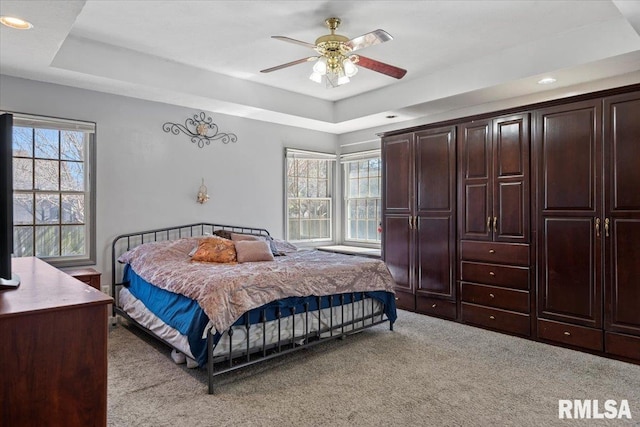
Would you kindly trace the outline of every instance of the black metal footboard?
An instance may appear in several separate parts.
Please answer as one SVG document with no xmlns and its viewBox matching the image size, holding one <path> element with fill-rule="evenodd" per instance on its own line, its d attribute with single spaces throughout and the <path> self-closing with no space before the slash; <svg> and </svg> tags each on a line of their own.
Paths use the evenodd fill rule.
<svg viewBox="0 0 640 427">
<path fill-rule="evenodd" d="M 214 351 L 221 341 L 215 342 L 213 332 L 208 332 L 207 347 L 208 394 L 214 394 L 214 377 L 251 365 L 311 347 L 326 341 L 344 337 L 390 320 L 385 317 L 385 304 L 373 298 L 368 298 L 363 292 L 324 297 L 313 297 L 318 299 L 314 309 L 310 309 L 310 303 L 304 303 L 301 311 L 297 313 L 295 306 L 284 313 L 278 308 L 276 317 L 277 335 L 275 342 L 267 343 L 267 320 L 266 309 L 261 309 L 260 322 L 252 325 L 249 320 L 249 313 L 245 313 L 245 342 L 234 346 L 234 327 L 227 330 L 221 339 L 227 339 L 227 349 L 224 355 L 215 356 Z M 251 345 L 249 338 L 253 328 L 261 329 L 262 343 Z M 296 335 L 296 319 L 303 322 L 304 328 L 300 335 Z M 289 328 L 283 328 L 282 323 L 286 319 L 290 320 L 292 334 L 289 334 Z M 329 299 L 329 308 L 322 304 L 323 298 Z M 350 303 L 344 304 L 348 294 Z M 338 298 L 338 304 L 334 306 L 334 300 Z M 390 331 L 394 324 L 390 321 Z"/>
</svg>

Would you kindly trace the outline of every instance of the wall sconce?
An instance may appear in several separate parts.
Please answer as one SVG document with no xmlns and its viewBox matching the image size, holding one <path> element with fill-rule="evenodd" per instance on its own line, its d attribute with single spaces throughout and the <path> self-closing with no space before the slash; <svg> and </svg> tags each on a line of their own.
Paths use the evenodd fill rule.
<svg viewBox="0 0 640 427">
<path fill-rule="evenodd" d="M 208 190 L 204 183 L 204 178 L 202 178 L 202 183 L 200 187 L 199 188 L 197 196 L 197 202 L 201 204 L 203 204 L 209 200 Z"/>
</svg>

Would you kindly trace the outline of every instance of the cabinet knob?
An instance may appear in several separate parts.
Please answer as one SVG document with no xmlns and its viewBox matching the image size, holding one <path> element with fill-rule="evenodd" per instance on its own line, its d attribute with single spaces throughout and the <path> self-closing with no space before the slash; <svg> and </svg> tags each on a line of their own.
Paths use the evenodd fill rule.
<svg viewBox="0 0 640 427">
<path fill-rule="evenodd" d="M 491 293 L 488 295 L 492 298 L 493 298 L 496 296 L 492 293 Z"/>
<path fill-rule="evenodd" d="M 396 296 L 395 301 L 399 301 L 399 298 L 397 297 Z"/>
<path fill-rule="evenodd" d="M 492 315 L 488 317 L 492 320 L 495 320 L 495 317 Z"/>
<path fill-rule="evenodd" d="M 565 336 L 569 336 L 572 334 L 570 332 L 566 331 L 564 333 Z"/>
<path fill-rule="evenodd" d="M 437 306 L 438 305 L 434 303 L 432 306 L 432 308 L 436 308 Z"/>
<path fill-rule="evenodd" d="M 491 276 L 495 276 L 495 273 L 492 271 L 490 271 L 489 274 Z"/>
<path fill-rule="evenodd" d="M 490 249 L 489 252 L 490 253 L 492 254 L 496 252 L 495 251 L 494 249 Z"/>
</svg>

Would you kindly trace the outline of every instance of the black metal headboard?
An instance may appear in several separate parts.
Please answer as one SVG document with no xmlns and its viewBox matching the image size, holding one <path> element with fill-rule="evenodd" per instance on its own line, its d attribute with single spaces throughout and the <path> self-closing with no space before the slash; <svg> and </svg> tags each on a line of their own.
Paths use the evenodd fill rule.
<svg viewBox="0 0 640 427">
<path fill-rule="evenodd" d="M 266 229 L 260 228 L 240 226 L 205 223 L 190 224 L 130 233 L 117 236 L 112 243 L 112 274 L 111 295 L 115 301 L 113 306 L 115 314 L 115 309 L 118 304 L 117 293 L 117 288 L 123 285 L 122 278 L 124 267 L 116 261 L 125 252 L 145 243 L 160 241 L 169 241 L 189 237 L 195 237 L 213 235 L 215 231 L 222 230 L 237 233 L 249 234 L 270 237 L 270 233 Z"/>
</svg>

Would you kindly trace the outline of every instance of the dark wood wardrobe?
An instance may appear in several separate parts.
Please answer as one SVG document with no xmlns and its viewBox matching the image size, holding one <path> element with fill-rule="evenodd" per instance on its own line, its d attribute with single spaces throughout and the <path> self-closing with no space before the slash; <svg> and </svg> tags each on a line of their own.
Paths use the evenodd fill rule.
<svg viewBox="0 0 640 427">
<path fill-rule="evenodd" d="M 460 321 L 492 328 L 529 337 L 531 328 L 530 309 L 530 256 L 529 157 L 530 136 L 529 113 L 515 115 L 474 121 L 461 124 L 458 143 L 459 151 L 458 170 L 458 191 L 460 206 L 458 219 L 459 257 L 459 276 L 461 304 Z"/>
<path fill-rule="evenodd" d="M 627 87 L 426 126 L 389 132 L 382 135 L 383 182 L 383 257 L 397 283 L 397 300 L 399 308 L 442 317 L 480 327 L 640 363 L 640 85 Z"/>
<path fill-rule="evenodd" d="M 455 182 L 456 160 L 456 127 L 449 126 L 402 134 L 384 139 L 382 152 L 383 170 L 383 256 L 397 284 L 397 303 L 400 308 L 453 319 L 457 318 L 455 275 L 455 226 L 456 195 Z"/>
</svg>

